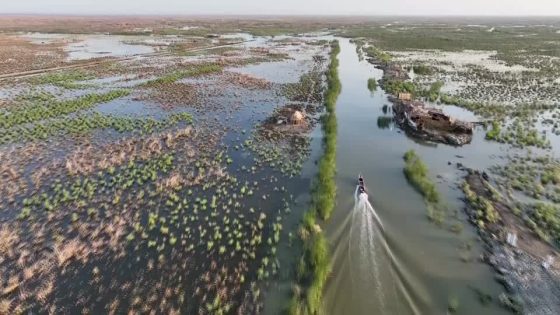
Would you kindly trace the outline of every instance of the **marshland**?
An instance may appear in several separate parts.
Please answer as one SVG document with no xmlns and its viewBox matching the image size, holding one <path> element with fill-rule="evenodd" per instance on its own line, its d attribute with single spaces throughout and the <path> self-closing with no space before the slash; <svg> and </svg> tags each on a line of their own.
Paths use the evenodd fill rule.
<svg viewBox="0 0 560 315">
<path fill-rule="evenodd" d="M 447 314 L 557 314 L 560 310 L 560 161 L 557 156 L 560 149 L 560 23 L 559 19 L 332 17 L 143 17 L 1 16 L 0 27 L 0 314 Z M 472 127 L 464 142 L 441 141 L 459 130 L 438 130 L 443 137 L 431 137 L 421 129 L 439 127 L 420 120 L 405 122 L 397 109 L 401 102 L 426 111 L 446 121 Z M 359 205 L 356 196 L 357 174 L 365 178 L 369 203 Z"/>
</svg>

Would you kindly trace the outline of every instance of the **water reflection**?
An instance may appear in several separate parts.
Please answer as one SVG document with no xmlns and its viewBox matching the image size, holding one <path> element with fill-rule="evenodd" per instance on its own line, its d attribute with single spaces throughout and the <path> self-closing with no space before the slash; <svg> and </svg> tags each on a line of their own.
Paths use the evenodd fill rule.
<svg viewBox="0 0 560 315">
<path fill-rule="evenodd" d="M 384 106 L 383 104 L 382 110 L 384 114 L 387 114 L 389 110 L 390 110 L 388 105 L 386 103 Z"/>
<path fill-rule="evenodd" d="M 394 123 L 393 116 L 379 116 L 377 119 L 377 125 L 379 129 L 388 129 L 393 130 L 394 128 Z"/>
</svg>

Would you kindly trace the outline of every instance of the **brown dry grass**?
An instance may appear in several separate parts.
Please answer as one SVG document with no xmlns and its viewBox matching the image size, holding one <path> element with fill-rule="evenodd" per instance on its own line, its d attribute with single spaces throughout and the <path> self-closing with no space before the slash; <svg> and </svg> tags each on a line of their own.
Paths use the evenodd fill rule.
<svg viewBox="0 0 560 315">
<path fill-rule="evenodd" d="M 69 263 L 72 258 L 77 258 L 83 253 L 84 249 L 84 245 L 80 241 L 73 239 L 74 240 L 67 241 L 63 243 L 55 244 L 53 250 L 54 256 L 57 262 L 59 267 L 64 267 Z"/>
<path fill-rule="evenodd" d="M 147 160 L 159 154 L 166 149 L 173 149 L 179 139 L 183 139 L 189 137 L 193 132 L 192 127 L 188 126 L 184 128 L 173 132 L 168 132 L 143 138 L 132 138 L 119 141 L 100 147 L 89 144 L 72 152 L 62 164 L 70 175 L 87 175 L 99 170 L 105 170 L 111 167 L 116 167 L 133 160 Z"/>
<path fill-rule="evenodd" d="M 240 86 L 244 88 L 253 90 L 256 89 L 267 89 L 271 88 L 272 84 L 271 82 L 265 79 L 255 77 L 250 75 L 233 72 L 226 72 L 225 75 L 225 79 L 230 83 Z"/>
<path fill-rule="evenodd" d="M 14 254 L 13 250 L 14 244 L 18 243 L 19 237 L 15 230 L 10 227 L 6 225 L 2 225 L 0 228 L 0 257 L 10 257 Z"/>
<path fill-rule="evenodd" d="M 5 74 L 54 67 L 62 65 L 66 56 L 60 43 L 46 44 L 34 44 L 27 40 L 15 36 L 0 34 L 0 74 Z"/>
</svg>

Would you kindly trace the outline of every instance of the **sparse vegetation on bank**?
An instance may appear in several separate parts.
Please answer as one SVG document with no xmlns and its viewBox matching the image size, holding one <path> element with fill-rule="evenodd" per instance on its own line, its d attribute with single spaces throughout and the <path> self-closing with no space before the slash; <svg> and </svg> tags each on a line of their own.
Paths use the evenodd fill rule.
<svg viewBox="0 0 560 315">
<path fill-rule="evenodd" d="M 499 215 L 494 206 L 491 200 L 489 200 L 483 196 L 474 193 L 470 186 L 466 181 L 462 184 L 463 191 L 470 206 L 474 208 L 476 219 L 476 223 L 479 228 L 484 229 L 487 224 L 492 224 L 496 223 L 499 219 Z"/>
<path fill-rule="evenodd" d="M 412 93 L 410 94 L 415 95 L 417 92 L 417 88 L 415 84 L 413 82 L 393 79 L 389 79 L 391 80 L 384 80 L 383 83 L 383 87 L 385 91 L 391 94 L 396 95 L 403 92 L 408 93 Z"/>
<path fill-rule="evenodd" d="M 436 81 L 430 85 L 429 89 L 420 91 L 421 96 L 426 97 L 429 101 L 433 102 L 437 101 L 440 96 L 440 91 L 444 84 L 442 81 Z"/>
<path fill-rule="evenodd" d="M 369 46 L 362 49 L 364 50 L 364 51 L 367 56 L 375 59 L 382 63 L 386 64 L 392 61 L 392 56 L 388 53 L 374 46 Z"/>
<path fill-rule="evenodd" d="M 547 203 L 539 202 L 535 204 L 530 212 L 530 218 L 534 224 L 529 224 L 530 227 L 544 240 L 553 244 L 558 247 L 560 247 L 560 209 L 553 204 Z"/>
</svg>

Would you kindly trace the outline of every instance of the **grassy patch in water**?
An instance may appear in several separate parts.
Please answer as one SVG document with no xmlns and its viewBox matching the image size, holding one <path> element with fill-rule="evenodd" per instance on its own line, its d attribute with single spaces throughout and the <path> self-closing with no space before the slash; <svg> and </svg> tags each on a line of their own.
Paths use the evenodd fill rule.
<svg viewBox="0 0 560 315">
<path fill-rule="evenodd" d="M 35 98 L 30 104 L 11 110 L 0 113 L 0 128 L 10 128 L 18 125 L 35 122 L 41 120 L 62 116 L 82 110 L 88 109 L 98 104 L 108 102 L 131 94 L 129 90 L 115 90 L 102 94 L 96 93 L 88 94 L 84 96 L 73 99 L 65 100 L 60 101 L 46 95 L 39 98 Z"/>
<path fill-rule="evenodd" d="M 369 78 L 367 82 L 368 91 L 373 92 L 378 89 L 376 88 L 378 87 L 377 80 L 374 78 Z"/>
<path fill-rule="evenodd" d="M 515 191 L 523 194 L 527 197 L 543 201 L 547 200 L 556 203 L 560 203 L 560 162 L 552 156 L 546 156 L 536 157 L 529 156 L 525 157 L 514 157 L 508 164 L 495 166 L 491 169 L 494 174 L 498 175 L 496 179 L 500 185 L 504 187 L 510 195 Z"/>
<path fill-rule="evenodd" d="M 68 89 L 76 89 L 84 87 L 84 84 L 76 83 L 76 81 L 84 81 L 94 79 L 95 77 L 89 73 L 83 70 L 79 69 L 77 70 L 71 70 L 59 72 L 48 73 L 32 79 L 31 82 L 35 84 L 48 84 Z"/>
<path fill-rule="evenodd" d="M 538 130 L 517 119 L 509 125 L 503 131 L 498 121 L 492 121 L 492 129 L 486 133 L 486 140 L 496 141 L 502 143 L 507 143 L 520 148 L 528 146 L 532 146 L 544 149 L 550 148 L 551 146 L 550 142 L 544 134 L 539 134 Z"/>
<path fill-rule="evenodd" d="M 404 158 L 405 162 L 404 173 L 408 181 L 423 195 L 427 202 L 432 203 L 439 203 L 440 197 L 435 185 L 428 176 L 428 169 L 425 163 L 418 156 L 413 150 L 410 150 L 405 153 Z"/>
<path fill-rule="evenodd" d="M 185 70 L 176 71 L 165 75 L 159 78 L 151 80 L 145 83 L 145 85 L 150 86 L 164 84 L 170 84 L 185 78 L 198 76 L 213 73 L 222 71 L 223 67 L 220 65 L 211 63 L 211 64 L 194 65 L 191 69 Z"/>
<path fill-rule="evenodd" d="M 24 141 L 43 140 L 53 136 L 69 134 L 74 135 L 83 135 L 98 129 L 105 129 L 109 128 L 119 132 L 129 132 L 137 130 L 146 133 L 150 133 L 156 130 L 160 130 L 181 121 L 192 122 L 192 116 L 187 113 L 179 113 L 170 115 L 167 119 L 161 120 L 157 120 L 150 118 L 141 119 L 119 117 L 108 115 L 104 115 L 97 113 L 81 115 L 75 117 L 69 118 L 51 120 L 27 126 L 17 126 L 13 128 L 5 130 L 1 130 L 0 139 L 0 144 Z"/>
<path fill-rule="evenodd" d="M 317 314 L 321 313 L 322 296 L 325 283 L 330 272 L 330 258 L 328 244 L 320 228 L 316 223 L 317 216 L 325 220 L 330 217 L 335 203 L 336 189 L 335 179 L 337 123 L 335 113 L 336 101 L 341 90 L 341 86 L 338 76 L 338 61 L 337 56 L 340 51 L 339 43 L 335 40 L 331 44 L 330 63 L 327 72 L 327 82 L 328 86 L 324 96 L 326 112 L 322 118 L 324 137 L 324 154 L 319 163 L 319 170 L 313 191 L 311 207 L 305 215 L 299 234 L 303 241 L 304 251 L 297 268 L 297 283 L 294 287 L 293 295 L 287 310 L 288 314 Z"/>
</svg>

